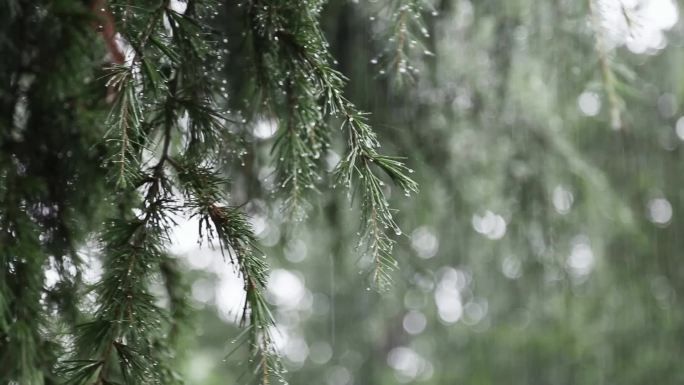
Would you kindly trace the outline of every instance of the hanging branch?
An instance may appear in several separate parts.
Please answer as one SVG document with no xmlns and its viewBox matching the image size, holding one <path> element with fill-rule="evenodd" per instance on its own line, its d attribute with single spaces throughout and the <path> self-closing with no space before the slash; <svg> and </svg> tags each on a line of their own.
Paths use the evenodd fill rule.
<svg viewBox="0 0 684 385">
<path fill-rule="evenodd" d="M 256 242 L 252 229 L 244 215 L 237 208 L 225 206 L 224 187 L 226 181 L 209 167 L 199 166 L 186 159 L 174 163 L 186 200 L 185 206 L 190 212 L 192 217 L 199 218 L 200 228 L 200 237 L 209 239 L 210 245 L 214 239 L 218 239 L 220 249 L 237 268 L 244 283 L 246 297 L 240 323 L 245 329 L 246 342 L 251 348 L 251 361 L 255 363 L 254 372 L 264 385 L 272 376 L 282 380 L 282 367 L 273 344 L 271 329 L 274 325 L 274 320 L 264 296 L 268 267 L 256 246 Z"/>
<path fill-rule="evenodd" d="M 320 1 L 307 1 L 302 4 L 282 4 L 267 0 L 256 0 L 249 3 L 247 17 L 252 45 L 257 82 L 264 91 L 264 98 L 281 123 L 273 149 L 276 161 L 276 184 L 286 197 L 284 208 L 290 218 L 301 221 L 306 215 L 308 204 L 305 197 L 309 191 L 315 191 L 321 156 L 329 145 L 329 131 L 319 102 L 322 90 L 320 79 L 311 74 L 319 63 L 310 59 L 324 60 L 328 56 L 325 43 L 321 35 L 316 17 L 320 9 Z"/>
<path fill-rule="evenodd" d="M 187 61 L 179 65 L 179 89 L 176 110 L 179 116 L 187 115 L 187 128 L 182 130 L 189 139 L 185 154 L 178 159 L 168 158 L 176 173 L 179 187 L 185 198 L 183 208 L 192 217 L 199 218 L 201 226 L 199 238 L 218 239 L 218 245 L 236 267 L 244 281 L 246 300 L 240 323 L 245 329 L 246 342 L 250 347 L 254 372 L 262 383 L 267 383 L 271 377 L 281 379 L 282 366 L 272 340 L 270 329 L 275 323 L 264 296 L 268 267 L 263 257 L 258 251 L 252 229 L 244 215 L 236 208 L 226 206 L 227 198 L 224 193 L 227 183 L 212 166 L 212 155 L 222 131 L 225 131 L 223 115 L 217 111 L 208 77 L 197 74 L 205 55 L 211 51 L 195 38 L 203 32 L 188 14 L 171 13 L 173 36 L 183 57 L 195 53 L 198 62 Z"/>
<path fill-rule="evenodd" d="M 141 138 L 142 106 L 137 94 L 133 72 L 130 67 L 121 65 L 112 68 L 112 74 L 107 84 L 117 95 L 112 109 L 107 121 L 111 131 L 116 131 L 116 139 L 109 139 L 118 145 L 119 149 L 113 159 L 118 168 L 116 183 L 122 187 L 128 186 L 137 176 L 137 154 L 136 149 L 141 146 L 137 139 L 145 140 Z"/>
<path fill-rule="evenodd" d="M 164 348 L 161 344 L 161 324 L 166 318 L 165 311 L 157 307 L 155 297 L 149 293 L 148 288 L 156 269 L 165 259 L 164 245 L 169 242 L 168 232 L 172 222 L 168 216 L 174 209 L 170 181 L 165 174 L 164 167 L 169 158 L 172 130 L 176 117 L 174 113 L 177 81 L 175 77 L 169 81 L 168 92 L 158 101 L 162 108 L 158 118 L 153 108 L 143 112 L 137 94 L 145 92 L 145 86 L 155 82 L 155 78 L 146 79 L 138 73 L 140 62 L 144 65 L 151 63 L 144 55 L 145 43 L 151 39 L 167 3 L 165 2 L 152 12 L 139 41 L 133 63 L 115 67 L 108 83 L 116 88 L 117 100 L 110 120 L 120 132 L 119 151 L 119 187 L 127 187 L 127 196 L 134 195 L 136 186 L 145 191 L 139 215 L 111 220 L 101 237 L 104 276 L 95 286 L 98 306 L 91 321 L 79 326 L 76 341 L 75 359 L 63 363 L 61 372 L 67 379 L 67 384 L 107 384 L 120 379 L 126 384 L 156 382 L 163 378 L 170 378 L 168 368 L 157 360 Z M 161 153 L 155 165 L 143 171 L 140 160 L 142 148 L 152 148 L 149 134 L 156 128 L 161 128 Z M 141 132 L 144 112 L 149 116 L 150 132 Z"/>
<path fill-rule="evenodd" d="M 310 161 L 318 152 L 318 148 L 305 145 L 309 126 L 325 133 L 319 136 L 327 138 L 327 125 L 323 120 L 334 117 L 343 119 L 342 128 L 348 132 L 348 153 L 338 165 L 335 172 L 337 182 L 352 191 L 358 183 L 363 214 L 362 230 L 366 251 L 374 261 L 373 281 L 378 288 L 385 287 L 389 280 L 389 272 L 394 263 L 391 256 L 393 241 L 385 232 L 389 229 L 400 235 L 399 227 L 393 219 L 378 171 L 383 171 L 388 177 L 408 194 L 417 190 L 417 185 L 406 175 L 411 171 L 398 159 L 378 154 L 379 143 L 375 134 L 360 111 L 343 96 L 345 77 L 329 65 L 332 60 L 317 20 L 320 2 L 310 1 L 303 5 L 291 5 L 265 0 L 251 1 L 248 13 L 258 80 L 271 90 L 269 99 L 275 110 L 282 109 L 281 103 L 285 103 L 285 114 L 280 116 L 281 130 L 275 145 L 276 163 L 281 170 L 280 174 L 290 179 L 281 179 L 280 187 L 289 187 L 304 183 L 303 188 L 313 188 L 311 181 L 314 177 L 317 164 Z M 304 81 L 293 81 L 292 76 L 296 68 L 302 71 Z M 296 132 L 292 127 L 292 110 L 298 120 Z M 285 100 L 279 99 L 281 84 L 284 88 Z M 296 202 L 299 198 L 291 195 L 288 202 Z M 327 139 L 321 145 L 320 150 L 327 148 Z M 320 111 L 320 114 L 307 114 L 306 111 Z M 316 98 L 301 98 L 302 93 Z M 278 68 L 289 69 L 282 74 Z"/>
<path fill-rule="evenodd" d="M 122 378 L 125 384 L 158 381 L 165 367 L 157 362 L 152 346 L 159 340 L 160 326 L 164 317 L 164 311 L 156 306 L 156 299 L 147 289 L 155 270 L 150 267 L 159 265 L 164 259 L 164 245 L 169 242 L 168 233 L 172 222 L 167 215 L 174 210 L 170 182 L 164 172 L 164 166 L 169 158 L 168 154 L 171 137 L 171 123 L 167 121 L 164 127 L 162 152 L 158 161 L 143 178 L 146 189 L 142 204 L 142 212 L 131 219 L 117 219 L 110 222 L 101 238 L 103 246 L 104 274 L 95 287 L 99 304 L 94 314 L 94 319 L 80 326 L 76 342 L 78 359 L 65 362 L 62 372 L 68 378 L 67 383 L 75 385 L 88 384 L 96 385 L 111 383 L 114 378 Z M 111 362 L 118 363 L 118 371 L 112 371 Z M 174 97 L 172 89 L 168 101 Z"/>
<path fill-rule="evenodd" d="M 206 67 L 208 62 L 216 60 L 210 32 L 196 20 L 197 12 L 207 11 L 196 2 L 189 2 L 185 14 L 169 9 L 166 1 L 149 13 L 149 21 L 136 26 L 141 30 L 124 33 L 135 51 L 132 63 L 114 68 L 110 83 L 119 92 L 111 120 L 119 134 L 120 187 L 146 189 L 142 213 L 133 220 L 119 220 L 103 235 L 105 274 L 98 286 L 99 307 L 92 321 L 82 326 L 77 342 L 79 359 L 67 362 L 63 372 L 72 384 L 105 384 L 119 378 L 126 384 L 153 381 L 174 381 L 175 375 L 168 364 L 170 345 L 163 341 L 158 325 L 168 322 L 170 333 L 176 334 L 180 319 L 178 286 L 163 249 L 171 223 L 168 213 L 179 210 L 190 211 L 192 216 L 199 215 L 203 223 L 216 234 L 223 249 L 228 251 L 244 279 L 247 298 L 242 322 L 249 334 L 255 365 L 265 381 L 274 376 L 279 377 L 280 365 L 268 328 L 274 322 L 263 295 L 267 266 L 261 257 L 257 257 L 254 236 L 244 216 L 236 209 L 219 206 L 224 200 L 215 180 L 219 176 L 210 168 L 201 168 L 199 164 L 210 164 L 226 120 L 219 111 Z M 155 306 L 147 288 L 154 270 L 156 265 L 164 277 L 171 303 L 170 315 Z M 143 170 L 142 149 L 160 150 L 155 166 Z M 181 134 L 179 141 L 186 148 L 180 161 L 172 156 L 175 133 Z M 174 187 L 187 195 L 184 203 L 171 194 Z M 170 165 L 177 172 L 178 180 L 168 178 L 165 169 Z M 146 108 L 142 109 L 138 94 L 144 95 Z M 162 20 L 168 20 L 168 31 L 161 27 Z M 113 370 L 111 362 L 118 362 L 119 370 Z M 128 28 L 135 28 L 136 24 L 128 23 Z"/>
<path fill-rule="evenodd" d="M 363 215 L 361 221 L 362 243 L 365 247 L 366 252 L 374 262 L 374 268 L 372 272 L 372 281 L 377 289 L 385 289 L 391 282 L 390 272 L 397 265 L 392 256 L 394 240 L 386 234 L 389 229 L 399 236 L 402 232 L 393 217 L 393 211 L 390 207 L 384 192 L 384 183 L 377 174 L 375 167 L 381 170 L 408 196 L 412 192 L 417 191 L 417 184 L 406 175 L 413 172 L 398 159 L 382 155 L 377 152 L 379 145 L 375 134 L 362 116 L 354 111 L 354 116 L 349 111 L 342 127 L 347 127 L 349 134 L 348 140 L 349 152 L 336 168 L 335 173 L 337 183 L 346 186 L 349 191 L 350 200 L 354 190 L 358 191 Z"/>
<path fill-rule="evenodd" d="M 129 187 L 133 181 L 139 178 L 138 172 L 141 152 L 149 141 L 143 128 L 145 111 L 143 107 L 147 102 L 140 97 L 148 94 L 140 91 L 144 86 L 142 77 L 140 73 L 142 68 L 151 86 L 151 90 L 156 93 L 160 84 L 159 77 L 151 61 L 145 55 L 146 47 L 151 40 L 155 40 L 155 36 L 161 27 L 161 19 L 168 7 L 169 0 L 160 1 L 159 6 L 151 10 L 139 32 L 132 24 L 127 24 L 127 28 L 120 29 L 126 43 L 132 47 L 134 54 L 130 63 L 115 64 L 110 67 L 110 75 L 106 85 L 116 96 L 111 112 L 107 120 L 108 131 L 105 135 L 108 141 L 115 143 L 118 147 L 118 151 L 112 158 L 112 163 L 117 164 L 116 179 L 116 185 L 121 188 Z"/>
</svg>

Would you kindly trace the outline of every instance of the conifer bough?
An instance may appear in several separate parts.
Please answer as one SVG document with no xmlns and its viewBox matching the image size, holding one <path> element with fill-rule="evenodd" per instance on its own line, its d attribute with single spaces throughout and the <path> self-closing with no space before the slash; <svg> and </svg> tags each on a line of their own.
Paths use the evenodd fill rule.
<svg viewBox="0 0 684 385">
<path fill-rule="evenodd" d="M 344 187 L 360 201 L 363 244 L 374 262 L 373 281 L 379 289 L 388 284 L 393 266 L 391 233 L 401 234 L 385 195 L 384 177 L 408 193 L 418 188 L 400 159 L 380 154 L 379 142 L 364 114 L 342 95 L 346 78 L 332 66 L 333 61 L 318 21 L 323 1 L 252 0 L 242 3 L 244 28 L 239 36 L 223 36 L 214 20 L 223 5 L 217 1 L 146 1 L 8 0 L 0 7 L 0 108 L 0 246 L 0 382 L 16 384 L 99 384 L 182 383 L 180 376 L 173 370 L 174 342 L 189 313 L 181 270 L 166 250 L 177 215 L 199 219 L 199 237 L 221 250 L 243 279 L 246 298 L 241 321 L 245 331 L 238 339 L 249 345 L 252 378 L 265 384 L 283 375 L 270 333 L 274 321 L 264 296 L 268 269 L 246 216 L 230 199 L 221 156 L 228 152 L 245 153 L 246 121 L 265 117 L 279 122 L 273 149 L 278 191 L 284 198 L 284 208 L 294 221 L 307 213 L 307 200 L 323 178 L 321 158 L 338 132 L 329 127 L 340 121 L 347 151 L 334 171 L 334 184 Z M 245 39 L 255 92 L 251 95 L 254 112 L 240 114 L 226 113 L 231 95 L 221 72 L 225 63 L 223 40 Z M 82 280 L 84 245 L 90 238 L 100 251 L 87 257 L 102 260 L 102 274 L 91 288 Z M 157 282 L 165 287 L 166 306 L 150 288 Z M 56 284 L 43 279 L 48 270 L 57 272 Z"/>
</svg>

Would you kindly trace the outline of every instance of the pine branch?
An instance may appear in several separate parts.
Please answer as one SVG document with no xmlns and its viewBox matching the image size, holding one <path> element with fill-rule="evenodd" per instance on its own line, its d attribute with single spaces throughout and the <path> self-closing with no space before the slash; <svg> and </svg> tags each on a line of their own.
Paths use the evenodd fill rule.
<svg viewBox="0 0 684 385">
<path fill-rule="evenodd" d="M 407 197 L 412 192 L 417 191 L 417 184 L 406 175 L 413 172 L 407 168 L 400 160 L 381 155 L 376 151 L 379 144 L 376 137 L 361 115 L 349 116 L 344 123 L 349 133 L 349 152 L 336 168 L 335 173 L 337 183 L 347 187 L 350 199 L 353 191 L 358 191 L 362 210 L 361 229 L 362 243 L 367 254 L 374 262 L 374 268 L 372 274 L 372 281 L 375 287 L 380 290 L 386 288 L 391 282 L 390 271 L 396 266 L 396 262 L 392 257 L 392 251 L 394 242 L 386 233 L 389 228 L 398 236 L 402 232 L 393 217 L 393 211 L 390 207 L 384 192 L 384 183 L 377 174 L 374 168 L 382 170 L 399 187 L 404 190 Z"/>
<path fill-rule="evenodd" d="M 174 163 L 186 200 L 185 207 L 190 210 L 191 216 L 199 219 L 200 227 L 200 237 L 208 239 L 210 244 L 217 238 L 220 249 L 238 269 L 243 280 L 246 299 L 241 318 L 241 324 L 245 328 L 244 340 L 251 348 L 251 361 L 255 363 L 254 372 L 264 385 L 272 377 L 281 378 L 282 368 L 270 334 L 270 329 L 275 323 L 264 296 L 268 267 L 257 247 L 251 226 L 244 215 L 237 208 L 224 206 L 225 198 L 222 192 L 226 181 L 210 168 L 196 165 L 185 159 Z M 242 340 L 239 336 L 236 340 Z"/>
<path fill-rule="evenodd" d="M 148 369 L 157 365 L 149 355 L 150 344 L 162 321 L 161 311 L 155 304 L 155 298 L 149 293 L 147 286 L 154 271 L 150 266 L 160 263 L 163 257 L 163 245 L 168 241 L 167 232 L 171 223 L 165 214 L 169 209 L 169 193 L 162 173 L 157 173 L 149 184 L 145 198 L 143 213 L 130 220 L 116 220 L 111 222 L 102 236 L 104 264 L 103 279 L 95 286 L 99 304 L 93 321 L 84 324 L 80 327 L 77 344 L 80 350 L 79 356 L 90 358 L 68 368 L 78 374 L 69 378 L 69 384 L 104 384 L 110 382 L 112 374 L 110 365 L 115 354 L 118 358 L 119 371 L 126 384 L 144 381 L 153 381 L 157 373 Z M 79 375 L 90 371 L 97 372 L 95 378 Z"/>
<path fill-rule="evenodd" d="M 147 289 L 154 271 L 151 267 L 160 265 L 164 259 L 164 246 L 168 241 L 168 231 L 173 222 L 167 216 L 174 209 L 170 183 L 165 174 L 164 167 L 169 157 L 172 129 L 176 122 L 175 105 L 177 78 L 171 78 L 165 96 L 158 104 L 162 106 L 160 117 L 151 116 L 149 129 L 161 128 L 161 153 L 156 164 L 143 173 L 140 161 L 141 149 L 151 146 L 149 132 L 141 132 L 143 110 L 140 106 L 136 94 L 145 81 L 137 74 L 141 64 L 145 66 L 151 63 L 144 54 L 145 43 L 152 38 L 152 34 L 167 4 L 165 1 L 149 18 L 144 30 L 140 34 L 133 63 L 129 66 L 118 66 L 109 81 L 119 91 L 116 106 L 119 112 L 113 118 L 118 124 L 121 134 L 120 155 L 120 187 L 144 185 L 146 189 L 140 214 L 131 219 L 118 219 L 111 222 L 102 236 L 104 267 L 103 279 L 96 285 L 99 306 L 94 315 L 94 320 L 81 326 L 77 340 L 77 357 L 87 358 L 67 362 L 63 369 L 69 384 L 106 384 L 119 377 L 127 384 L 174 378 L 165 365 L 158 365 L 164 348 L 158 335 L 164 312 L 155 305 L 155 299 Z M 150 71 L 146 71 L 148 84 L 154 86 L 158 79 Z M 129 136 L 130 128 L 138 141 L 132 142 Z M 114 372 L 111 363 L 118 362 L 118 370 Z"/>
<path fill-rule="evenodd" d="M 112 160 L 118 167 L 116 183 L 121 189 L 130 186 L 132 181 L 137 179 L 141 152 L 148 140 L 144 136 L 145 134 L 142 129 L 145 104 L 138 95 L 144 95 L 140 88 L 146 86 L 140 77 L 141 68 L 145 69 L 151 90 L 156 93 L 160 84 L 156 72 L 150 69 L 151 63 L 146 59 L 145 51 L 148 43 L 154 39 L 154 33 L 160 26 L 161 18 L 168 6 L 169 0 L 160 1 L 159 6 L 153 9 L 145 20 L 143 29 L 136 34 L 134 30 L 121 28 L 120 32 L 127 38 L 125 42 L 132 46 L 134 53 L 132 62 L 111 66 L 107 85 L 116 95 L 115 102 L 107 122 L 110 129 L 105 136 L 119 145 L 118 155 Z"/>
<path fill-rule="evenodd" d="M 118 169 L 116 183 L 121 187 L 126 187 L 137 177 L 138 161 L 137 148 L 141 147 L 139 140 L 144 141 L 141 129 L 143 112 L 141 103 L 137 95 L 133 71 L 130 67 L 122 66 L 112 67 L 112 74 L 107 84 L 116 94 L 114 105 L 108 119 L 108 124 L 111 128 L 106 137 L 112 137 L 112 141 L 116 142 L 119 148 L 113 160 Z"/>
<path fill-rule="evenodd" d="M 374 281 L 379 288 L 385 286 L 393 242 L 382 229 L 392 228 L 399 235 L 398 227 L 394 220 L 374 165 L 408 193 L 418 190 L 417 186 L 407 175 L 410 171 L 400 160 L 380 155 L 377 150 L 379 143 L 375 134 L 355 106 L 343 96 L 345 77 L 329 65 L 332 60 L 317 19 L 320 3 L 315 1 L 300 5 L 264 0 L 254 0 L 249 3 L 248 16 L 258 81 L 270 91 L 268 100 L 276 111 L 283 111 L 278 117 L 280 121 L 280 131 L 274 147 L 280 187 L 288 193 L 288 204 L 299 204 L 301 190 L 314 188 L 317 164 L 311 159 L 328 146 L 327 118 L 336 117 L 344 119 L 343 127 L 348 131 L 348 153 L 336 169 L 336 180 L 351 191 L 358 180 L 360 187 L 363 215 L 362 233 L 368 246 L 367 251 L 376 263 Z M 316 127 L 324 141 L 306 143 L 308 127 Z M 295 76 L 301 70 L 303 82 Z M 285 86 L 284 98 L 281 90 Z"/>
<path fill-rule="evenodd" d="M 139 76 L 136 69 L 126 72 L 139 77 L 135 80 L 150 94 L 146 116 L 147 126 L 138 148 L 161 149 L 157 163 L 145 172 L 137 171 L 139 181 L 148 188 L 144 203 L 142 228 L 146 228 L 149 220 L 158 226 L 145 231 L 145 238 L 159 241 L 137 245 L 135 249 L 146 250 L 166 243 L 165 235 L 169 224 L 165 213 L 181 206 L 169 193 L 175 182 L 166 178 L 165 167 L 170 164 L 177 171 L 179 186 L 187 195 L 183 208 L 201 216 L 201 222 L 206 225 L 210 236 L 215 231 L 222 248 L 228 252 L 244 278 L 247 301 L 242 323 L 248 326 L 253 355 L 261 358 L 255 364 L 266 377 L 278 376 L 280 364 L 273 348 L 267 327 L 273 322 L 263 295 L 267 266 L 261 258 L 256 256 L 255 242 L 248 224 L 239 211 L 221 206 L 222 194 L 213 171 L 197 166 L 211 161 L 216 144 L 225 129 L 223 116 L 218 112 L 213 89 L 204 69 L 206 60 L 211 60 L 213 47 L 207 41 L 207 30 L 193 16 L 197 3 L 188 4 L 188 13 L 182 14 L 166 9 L 163 13 L 169 20 L 169 35 L 152 33 L 159 17 L 154 11 L 133 44 L 136 51 L 132 67 L 141 69 Z M 146 364 L 138 346 L 130 346 L 123 343 L 117 329 L 102 335 L 93 336 L 110 342 L 102 350 L 102 355 L 94 360 L 101 362 L 101 366 L 93 366 L 89 360 L 76 367 L 98 372 L 95 382 L 108 382 L 108 356 L 116 353 L 122 366 L 119 371 L 127 382 L 148 374 L 138 370 L 138 366 Z M 171 156 L 172 137 L 179 132 L 187 144 L 185 155 L 178 161 Z M 158 359 L 163 360 L 167 346 L 152 334 L 138 336 L 155 346 L 161 354 Z M 167 366 L 159 365 L 154 378 L 175 378 Z M 155 61 L 168 65 L 168 80 L 158 76 Z M 160 264 L 164 254 L 159 250 L 152 264 Z M 102 331 L 101 320 L 96 317 L 97 330 Z M 150 50 L 143 50 L 146 41 L 151 43 Z M 157 130 L 161 139 L 155 143 Z M 180 124 L 181 117 L 185 118 L 186 124 Z M 152 49 L 158 51 L 158 56 L 154 55 Z M 150 357 L 156 367 L 155 357 Z M 147 277 L 139 277 L 141 283 Z M 114 312 L 115 319 L 120 313 Z M 172 330 L 175 324 L 172 318 Z"/>
<path fill-rule="evenodd" d="M 305 198 L 308 191 L 315 191 L 315 184 L 318 179 L 319 159 L 329 145 L 329 132 L 320 103 L 322 88 L 319 77 L 312 75 L 328 56 L 324 39 L 320 33 L 317 18 L 319 2 L 309 1 L 304 6 L 268 1 L 251 2 L 248 13 L 257 79 L 266 93 L 266 99 L 281 123 L 276 141 L 273 147 L 276 161 L 276 183 L 285 195 L 285 210 L 289 217 L 297 220 L 304 219 L 309 205 Z"/>
</svg>

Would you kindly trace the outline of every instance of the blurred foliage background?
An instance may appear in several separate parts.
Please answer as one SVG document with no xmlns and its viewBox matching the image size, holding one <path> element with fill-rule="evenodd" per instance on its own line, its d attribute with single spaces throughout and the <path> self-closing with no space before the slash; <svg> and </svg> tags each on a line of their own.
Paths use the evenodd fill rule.
<svg viewBox="0 0 684 385">
<path fill-rule="evenodd" d="M 395 191 L 392 197 L 403 232 L 395 252 L 399 263 L 391 290 L 380 294 L 368 289 L 365 264 L 355 248 L 359 218 L 342 193 L 316 195 L 309 219 L 297 225 L 283 223 L 278 199 L 271 196 L 273 167 L 265 143 L 273 142 L 274 124 L 264 119 L 253 124 L 254 153 L 245 155 L 245 164 L 230 168 L 236 202 L 243 198 L 264 251 L 273 258 L 268 298 L 275 308 L 278 342 L 293 384 L 607 384 L 682 383 L 684 371 L 678 359 L 684 352 L 684 266 L 680 263 L 684 181 L 683 55 L 684 31 L 673 0 L 476 0 L 442 0 L 418 4 L 418 19 L 407 17 L 406 34 L 391 28 L 402 10 L 380 1 L 331 0 L 324 6 L 322 23 L 341 71 L 350 78 L 346 96 L 368 112 L 387 153 L 405 155 L 422 191 L 412 200 Z M 196 223 L 182 223 L 173 252 L 193 270 L 194 334 L 186 336 L 182 369 L 191 384 L 221 384 L 235 381 L 240 360 L 228 356 L 241 303 L 239 281 L 217 254 L 193 244 Z M 225 71 L 235 87 L 242 87 L 238 69 L 244 44 L 239 39 L 230 42 Z M 239 28 L 237 3 L 223 9 L 216 26 L 228 30 Z M 341 150 L 326 154 L 331 166 L 337 162 Z M 409 42 L 399 51 L 400 37 Z"/>
</svg>

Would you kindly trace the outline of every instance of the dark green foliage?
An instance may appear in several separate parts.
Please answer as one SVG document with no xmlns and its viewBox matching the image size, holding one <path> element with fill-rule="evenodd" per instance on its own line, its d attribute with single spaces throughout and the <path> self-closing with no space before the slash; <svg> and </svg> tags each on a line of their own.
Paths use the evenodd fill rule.
<svg viewBox="0 0 684 385">
<path fill-rule="evenodd" d="M 87 234 L 88 226 L 98 221 L 102 210 L 103 172 L 101 168 L 103 153 L 97 129 L 91 129 L 94 119 L 104 110 L 102 83 L 96 80 L 100 73 L 97 57 L 103 52 L 89 37 L 92 17 L 85 9 L 66 2 L 51 2 L 49 12 L 44 12 L 46 4 L 10 1 L 0 6 L 0 112 L 0 263 L 1 267 L 0 288 L 0 377 L 3 382 L 13 380 L 23 384 L 56 383 L 52 369 L 63 348 L 53 337 L 60 320 L 75 322 L 75 293 L 80 281 L 78 271 L 80 262 L 75 250 Z M 48 267 L 60 272 L 58 282 L 50 289 L 44 285 L 43 273 Z"/>
</svg>

